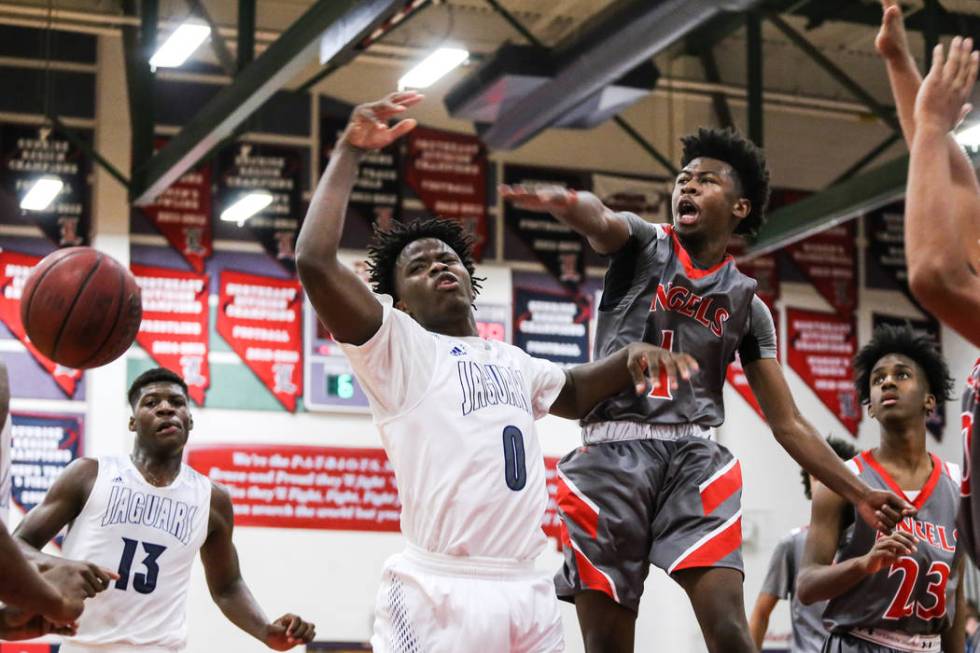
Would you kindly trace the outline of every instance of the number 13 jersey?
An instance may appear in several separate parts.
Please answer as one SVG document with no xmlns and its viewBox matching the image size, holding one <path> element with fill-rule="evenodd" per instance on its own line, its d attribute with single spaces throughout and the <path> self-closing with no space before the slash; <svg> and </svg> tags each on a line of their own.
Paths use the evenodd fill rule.
<svg viewBox="0 0 980 653">
<path fill-rule="evenodd" d="M 905 519 L 898 527 L 913 536 L 918 547 L 913 555 L 900 558 L 893 564 L 864 579 L 845 593 L 831 600 L 823 615 L 828 630 L 839 632 L 855 628 L 871 628 L 898 631 L 912 635 L 937 635 L 947 628 L 955 616 L 955 600 L 957 585 L 956 519 L 959 502 L 959 468 L 932 455 L 933 471 L 917 496 L 903 491 L 868 450 L 848 462 L 848 466 L 872 488 L 890 490 L 910 501 L 918 510 L 917 515 Z M 858 517 L 848 530 L 838 558 L 839 562 L 864 555 L 873 547 L 877 532 Z"/>
<path fill-rule="evenodd" d="M 209 479 L 184 464 L 173 484 L 159 488 L 148 483 L 126 455 L 98 457 L 98 474 L 87 502 L 70 527 L 63 546 L 64 558 L 91 562 L 120 574 L 120 579 L 110 582 L 109 588 L 86 602 L 76 637 L 67 639 L 69 651 L 84 651 L 88 645 L 115 645 L 124 648 L 139 646 L 154 649 L 179 650 L 185 647 L 187 634 L 186 603 L 192 564 L 207 535 L 210 510 L 211 484 Z"/>
</svg>

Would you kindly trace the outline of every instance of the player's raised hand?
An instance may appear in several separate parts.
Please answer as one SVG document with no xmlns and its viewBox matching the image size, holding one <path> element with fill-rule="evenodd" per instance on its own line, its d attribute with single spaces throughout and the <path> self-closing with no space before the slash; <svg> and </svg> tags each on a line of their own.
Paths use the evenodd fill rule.
<svg viewBox="0 0 980 653">
<path fill-rule="evenodd" d="M 387 122 L 420 102 L 425 96 L 413 91 L 392 93 L 378 101 L 358 105 L 353 111 L 343 135 L 343 140 L 358 148 L 369 150 L 382 149 L 410 131 L 418 124 L 415 119 L 404 119 L 391 126 Z"/>
<path fill-rule="evenodd" d="M 917 124 L 934 126 L 950 132 L 972 109 L 972 105 L 968 103 L 980 69 L 980 52 L 973 51 L 973 39 L 956 36 L 951 42 L 948 57 L 944 57 L 943 45 L 937 45 L 933 52 L 932 67 L 924 80 L 916 99 L 915 116 Z"/>
<path fill-rule="evenodd" d="M 304 621 L 299 616 L 292 614 L 285 614 L 267 626 L 265 642 L 268 647 L 274 650 L 283 651 L 288 650 L 299 644 L 307 643 L 313 640 L 315 636 L 315 625 Z"/>
<path fill-rule="evenodd" d="M 887 60 L 895 60 L 911 56 L 901 8 L 895 0 L 881 0 L 883 12 L 881 26 L 875 40 L 875 47 L 880 56 Z"/>
<path fill-rule="evenodd" d="M 912 505 L 891 492 L 884 490 L 870 490 L 856 507 L 859 514 L 866 523 L 875 529 L 884 532 L 891 532 L 900 521 L 907 517 L 915 514 L 916 510 Z"/>
<path fill-rule="evenodd" d="M 678 385 L 678 377 L 687 380 L 699 370 L 698 362 L 688 354 L 669 351 L 651 344 L 641 342 L 630 344 L 628 350 L 628 368 L 635 387 L 636 394 L 640 395 L 646 393 L 648 387 L 656 390 L 661 384 L 661 373 L 666 374 L 666 381 L 670 389 L 676 389 Z"/>
<path fill-rule="evenodd" d="M 902 556 L 911 556 L 916 550 L 915 540 L 910 534 L 900 530 L 896 530 L 890 534 L 879 537 L 870 551 L 861 557 L 862 566 L 866 574 L 873 574 L 884 568 L 889 567 Z"/>
<path fill-rule="evenodd" d="M 501 198 L 517 207 L 525 210 L 551 213 L 556 216 L 560 216 L 576 205 L 578 200 L 576 192 L 557 185 L 532 186 L 500 184 L 498 188 Z"/>
</svg>

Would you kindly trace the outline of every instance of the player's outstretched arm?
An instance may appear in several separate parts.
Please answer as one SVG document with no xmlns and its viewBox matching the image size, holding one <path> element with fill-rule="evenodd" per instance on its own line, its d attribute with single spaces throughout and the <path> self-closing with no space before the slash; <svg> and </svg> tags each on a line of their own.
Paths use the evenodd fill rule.
<svg viewBox="0 0 980 653">
<path fill-rule="evenodd" d="M 625 245 L 630 235 L 629 227 L 625 219 L 608 208 L 593 193 L 571 190 L 558 186 L 529 187 L 520 185 L 499 185 L 498 190 L 503 200 L 512 203 L 519 208 L 531 211 L 546 212 L 587 238 L 591 247 L 600 254 L 613 254 Z"/>
<path fill-rule="evenodd" d="M 210 593 L 215 603 L 229 620 L 242 630 L 251 635 L 273 650 L 287 651 L 297 645 L 312 641 L 315 635 L 315 626 L 294 615 L 287 614 L 270 623 L 241 575 L 237 552 L 232 539 L 233 525 L 233 511 L 231 499 L 226 489 L 213 483 L 207 539 L 201 549 L 201 556 Z"/>
<path fill-rule="evenodd" d="M 421 101 L 423 96 L 413 92 L 392 93 L 380 101 L 361 105 L 355 108 L 343 135 L 338 141 L 331 155 L 329 164 L 310 202 L 310 206 L 297 240 L 296 251 L 297 271 L 303 286 L 322 323 L 338 341 L 358 345 L 365 343 L 381 328 L 383 309 L 370 290 L 337 256 L 350 194 L 356 180 L 360 159 L 366 151 L 382 149 L 414 128 L 416 121 L 407 118 L 390 127 L 387 122 Z"/>
<path fill-rule="evenodd" d="M 771 357 L 744 364 L 744 372 L 777 441 L 805 470 L 856 506 L 861 517 L 874 528 L 889 531 L 903 516 L 916 512 L 912 506 L 891 492 L 872 489 L 850 472 L 842 461 L 809 422 L 799 412 L 778 362 Z"/>
<path fill-rule="evenodd" d="M 677 388 L 680 379 L 687 380 L 699 370 L 695 359 L 687 354 L 668 351 L 650 344 L 641 342 L 628 345 L 611 355 L 598 361 L 576 366 L 566 370 L 566 382 L 550 409 L 551 414 L 572 419 L 580 419 L 586 416 L 598 402 L 631 388 L 638 395 L 661 383 L 668 383 L 673 388 Z"/>
<path fill-rule="evenodd" d="M 954 617 L 947 627 L 941 634 L 941 650 L 945 653 L 965 653 L 966 647 L 966 637 L 965 630 L 967 609 L 964 591 L 964 581 L 965 555 L 960 555 L 956 568 L 953 572 L 959 579 L 955 599 L 956 603 Z"/>
</svg>

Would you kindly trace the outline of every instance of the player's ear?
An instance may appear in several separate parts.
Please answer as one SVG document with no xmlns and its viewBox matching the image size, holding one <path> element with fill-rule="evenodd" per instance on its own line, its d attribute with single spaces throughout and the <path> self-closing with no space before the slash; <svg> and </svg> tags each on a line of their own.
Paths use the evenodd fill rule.
<svg viewBox="0 0 980 653">
<path fill-rule="evenodd" d="M 873 404 L 869 403 L 868 406 L 868 414 L 871 419 L 875 418 L 875 413 L 874 409 Z"/>
<path fill-rule="evenodd" d="M 187 429 L 189 433 L 194 427 L 193 417 L 189 417 Z"/>
<path fill-rule="evenodd" d="M 134 416 L 130 416 L 128 423 L 128 430 L 132 432 L 136 432 L 136 427 L 135 418 Z"/>
<path fill-rule="evenodd" d="M 933 413 L 937 407 L 938 402 L 937 401 L 935 395 L 931 394 L 926 394 L 924 405 L 927 414 Z"/>
<path fill-rule="evenodd" d="M 751 201 L 746 198 L 739 198 L 735 203 L 732 210 L 732 215 L 739 221 L 743 220 L 751 213 L 752 207 Z"/>
</svg>

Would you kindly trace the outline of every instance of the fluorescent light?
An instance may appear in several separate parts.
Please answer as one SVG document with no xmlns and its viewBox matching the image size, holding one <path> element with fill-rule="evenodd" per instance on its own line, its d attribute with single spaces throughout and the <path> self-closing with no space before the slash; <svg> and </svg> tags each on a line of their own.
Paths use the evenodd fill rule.
<svg viewBox="0 0 980 653">
<path fill-rule="evenodd" d="M 273 202 L 273 195 L 266 191 L 254 191 L 245 195 L 221 213 L 221 220 L 243 224 L 246 220 L 267 207 Z"/>
<path fill-rule="evenodd" d="M 980 148 L 980 121 L 963 129 L 956 133 L 955 137 L 958 143 L 966 147 L 973 148 Z"/>
<path fill-rule="evenodd" d="M 408 88 L 426 88 L 434 83 L 443 76 L 467 60 L 469 56 L 468 50 L 452 48 L 439 48 L 415 66 L 399 80 L 398 85 L 399 91 Z"/>
<path fill-rule="evenodd" d="M 37 179 L 20 202 L 20 208 L 32 211 L 42 211 L 48 208 L 61 191 L 64 185 L 63 181 L 59 178 L 46 176 Z"/>
<path fill-rule="evenodd" d="M 149 62 L 152 68 L 178 67 L 184 63 L 187 59 L 208 37 L 211 31 L 210 27 L 197 23 L 185 22 L 177 28 L 151 58 Z"/>
</svg>

